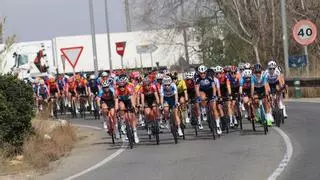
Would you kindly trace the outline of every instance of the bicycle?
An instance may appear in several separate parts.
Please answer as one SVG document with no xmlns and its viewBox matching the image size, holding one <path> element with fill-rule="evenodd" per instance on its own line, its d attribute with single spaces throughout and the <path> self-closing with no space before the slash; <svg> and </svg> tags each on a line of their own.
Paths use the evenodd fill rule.
<svg viewBox="0 0 320 180">
<path fill-rule="evenodd" d="M 125 130 L 129 143 L 130 149 L 134 148 L 133 147 L 134 141 L 135 143 L 134 138 L 133 127 L 131 122 L 132 122 L 132 113 L 134 112 L 134 108 L 129 109 L 131 110 L 126 109 L 122 110 L 118 110 L 117 116 L 118 120 L 119 123 L 120 121 L 121 126 L 119 127 L 121 127 L 123 122 L 125 122 Z M 120 115 L 120 111 L 124 111 L 125 114 L 122 116 Z"/>
<path fill-rule="evenodd" d="M 263 103 L 263 99 L 265 98 L 265 95 L 260 95 L 259 93 L 257 100 L 258 98 L 258 108 L 261 120 L 262 125 L 264 129 L 264 134 L 267 135 L 268 129 L 267 121 L 266 117 Z"/>
<path fill-rule="evenodd" d="M 172 134 L 174 139 L 174 143 L 177 144 L 178 142 L 178 126 L 176 124 L 175 115 L 173 109 L 175 106 L 176 108 L 175 104 L 174 106 L 169 106 L 169 118 L 170 130 Z"/>
<path fill-rule="evenodd" d="M 108 107 L 107 110 L 108 112 L 105 120 L 107 120 L 108 124 L 108 131 L 107 131 L 109 135 L 110 135 L 112 139 L 112 143 L 115 144 L 116 130 L 116 129 L 119 130 L 116 125 L 119 125 L 114 122 L 115 120 L 116 119 L 112 120 L 110 113 L 110 110 L 113 108 Z"/>
<path fill-rule="evenodd" d="M 192 104 L 190 113 L 190 117 L 191 121 L 190 121 L 192 126 L 193 126 L 195 133 L 196 136 L 198 136 L 198 111 L 195 104 L 196 103 L 195 100 L 191 100 L 190 104 L 191 103 Z"/>
<path fill-rule="evenodd" d="M 182 136 L 185 141 L 185 132 L 184 134 L 186 126 L 184 121 L 186 118 L 185 114 L 184 116 L 185 112 L 184 114 L 183 112 L 181 104 L 178 108 L 178 114 L 180 118 L 180 127 L 182 131 L 183 135 L 184 136 Z"/>
<path fill-rule="evenodd" d="M 80 113 L 81 117 L 85 119 L 86 109 L 87 109 L 85 105 L 86 105 L 87 96 L 84 94 L 80 94 L 79 97 L 80 109 Z"/>
<path fill-rule="evenodd" d="M 272 114 L 275 120 L 275 123 L 277 127 L 280 127 L 281 122 L 283 125 L 284 123 L 284 118 L 283 109 L 280 109 L 280 104 L 279 106 L 280 100 L 280 96 L 281 94 L 276 93 L 272 93 L 271 96 L 271 100 Z"/>
<path fill-rule="evenodd" d="M 156 117 L 156 113 L 157 115 L 159 111 L 156 105 L 153 105 L 151 110 L 153 114 L 153 119 L 146 122 L 148 132 L 151 132 L 151 134 L 148 134 L 150 140 L 152 135 L 155 136 L 156 140 L 156 144 L 159 145 L 160 141 L 159 137 L 160 131 L 159 122 L 160 124 L 160 118 L 158 117 Z M 155 108 L 157 109 L 154 109 Z"/>
</svg>

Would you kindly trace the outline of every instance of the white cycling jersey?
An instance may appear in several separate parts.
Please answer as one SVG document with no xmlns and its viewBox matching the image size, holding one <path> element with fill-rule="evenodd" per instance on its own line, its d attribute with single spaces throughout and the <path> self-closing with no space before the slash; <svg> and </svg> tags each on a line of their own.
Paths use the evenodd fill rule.
<svg viewBox="0 0 320 180">
<path fill-rule="evenodd" d="M 273 72 L 273 73 L 267 69 L 264 73 L 264 74 L 266 77 L 267 81 L 269 84 L 273 84 L 277 83 L 281 74 L 278 68 L 276 68 Z"/>
</svg>

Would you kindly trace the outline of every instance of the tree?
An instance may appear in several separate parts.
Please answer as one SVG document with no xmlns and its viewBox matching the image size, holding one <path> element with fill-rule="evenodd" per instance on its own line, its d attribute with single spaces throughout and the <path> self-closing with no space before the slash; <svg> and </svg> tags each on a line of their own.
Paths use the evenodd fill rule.
<svg viewBox="0 0 320 180">
<path fill-rule="evenodd" d="M 16 35 L 11 35 L 13 36 L 9 36 L 5 39 L 4 46 L 2 47 L 0 47 L 0 74 L 2 74 L 5 66 L 6 65 L 4 59 L 6 54 L 10 49 L 15 42 L 16 40 Z M 0 17 L 0 44 L 3 44 L 4 36 L 4 29 L 6 21 L 6 17 L 5 16 L 2 20 Z"/>
</svg>

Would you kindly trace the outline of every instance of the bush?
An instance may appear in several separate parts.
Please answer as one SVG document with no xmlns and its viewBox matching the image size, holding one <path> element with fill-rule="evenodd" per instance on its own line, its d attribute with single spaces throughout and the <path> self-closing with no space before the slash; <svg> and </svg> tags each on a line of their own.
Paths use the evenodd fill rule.
<svg viewBox="0 0 320 180">
<path fill-rule="evenodd" d="M 34 105 L 33 96 L 33 91 L 31 86 L 26 84 L 22 81 L 11 75 L 0 75 L 0 148 L 3 148 L 5 146 L 10 145 L 14 147 L 14 153 L 21 152 L 25 136 L 29 135 L 32 131 L 31 120 L 34 115 L 34 111 L 33 109 Z"/>
</svg>

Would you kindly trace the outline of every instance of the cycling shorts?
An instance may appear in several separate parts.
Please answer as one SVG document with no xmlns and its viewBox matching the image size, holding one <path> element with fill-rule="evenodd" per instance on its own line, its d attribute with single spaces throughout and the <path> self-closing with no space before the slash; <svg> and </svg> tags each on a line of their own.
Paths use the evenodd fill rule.
<svg viewBox="0 0 320 180">
<path fill-rule="evenodd" d="M 132 108 L 132 104 L 130 99 L 126 100 L 123 100 L 119 99 L 119 102 L 123 102 L 125 106 L 126 109 L 129 110 Z"/>
<path fill-rule="evenodd" d="M 211 88 L 206 90 L 201 90 L 200 88 L 200 91 L 204 92 L 206 95 L 207 99 L 212 99 L 213 95 L 213 89 Z"/>
<path fill-rule="evenodd" d="M 55 94 L 59 91 L 56 89 L 51 89 L 50 92 L 50 96 L 55 96 Z"/>
<path fill-rule="evenodd" d="M 115 106 L 115 101 L 113 100 L 107 100 L 101 99 L 100 102 L 100 104 L 106 104 L 108 108 L 114 108 Z"/>
<path fill-rule="evenodd" d="M 264 87 L 256 88 L 255 86 L 254 90 L 254 94 L 258 95 L 260 97 L 264 97 L 266 93 L 265 91 L 265 87 L 263 86 Z"/>
<path fill-rule="evenodd" d="M 170 108 L 171 107 L 175 107 L 176 103 L 175 105 L 176 101 L 175 103 L 175 96 L 170 96 L 172 97 L 164 97 L 164 100 L 165 104 L 168 104 Z"/>
<path fill-rule="evenodd" d="M 276 90 L 277 85 L 279 85 L 279 81 L 277 81 L 277 82 L 273 84 L 269 84 L 270 88 L 270 94 L 273 94 L 277 92 L 277 88 Z"/>
<path fill-rule="evenodd" d="M 149 94 L 151 95 L 145 95 L 145 100 L 144 98 L 145 102 L 144 102 L 146 107 L 152 108 L 152 106 L 156 100 L 155 95 L 153 94 Z"/>
</svg>

